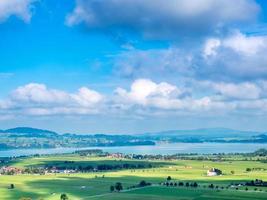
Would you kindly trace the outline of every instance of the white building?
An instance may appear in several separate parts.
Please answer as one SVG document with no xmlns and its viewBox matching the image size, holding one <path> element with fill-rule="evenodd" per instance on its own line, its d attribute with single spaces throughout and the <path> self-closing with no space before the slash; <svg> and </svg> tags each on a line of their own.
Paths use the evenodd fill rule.
<svg viewBox="0 0 267 200">
<path fill-rule="evenodd" d="M 221 170 L 213 168 L 207 171 L 207 176 L 217 176 L 222 174 Z"/>
</svg>

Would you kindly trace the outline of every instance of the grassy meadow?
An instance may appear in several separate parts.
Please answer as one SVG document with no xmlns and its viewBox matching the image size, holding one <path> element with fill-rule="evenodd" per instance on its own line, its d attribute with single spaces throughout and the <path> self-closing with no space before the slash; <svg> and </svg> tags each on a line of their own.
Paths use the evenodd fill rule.
<svg viewBox="0 0 267 200">
<path fill-rule="evenodd" d="M 241 200 L 256 199 L 267 199 L 267 187 L 259 187 L 255 192 L 255 187 L 249 187 L 247 192 L 243 186 L 227 189 L 225 187 L 232 183 L 238 183 L 258 179 L 267 180 L 267 164 L 259 161 L 241 161 L 237 160 L 216 162 L 212 161 L 184 160 L 173 160 L 169 161 L 157 160 L 140 160 L 119 159 L 104 157 L 87 157 L 75 155 L 60 155 L 58 156 L 48 156 L 28 158 L 21 158 L 10 163 L 10 165 L 18 168 L 33 167 L 41 167 L 46 165 L 50 165 L 60 166 L 66 164 L 66 161 L 75 161 L 67 163 L 67 165 L 95 165 L 100 163 L 107 164 L 138 163 L 151 163 L 154 168 L 138 169 L 117 170 L 105 172 L 97 172 L 66 174 L 59 174 L 31 175 L 27 174 L 11 175 L 0 175 L 0 199 L 7 200 L 31 199 L 34 200 L 59 200 L 62 193 L 66 193 L 70 200 L 84 200 L 88 199 L 119 200 L 127 199 L 132 200 L 139 199 L 163 200 L 174 199 L 193 200 L 216 199 L 220 200 L 235 199 Z M 173 182 L 197 182 L 199 187 L 195 188 L 187 187 L 176 187 L 160 185 L 159 183 L 166 182 L 167 176 L 171 176 Z M 223 176 L 208 177 L 206 174 L 207 170 L 214 167 L 222 170 Z M 110 186 L 117 182 L 121 182 L 124 189 L 120 192 L 110 192 Z M 137 184 L 142 180 L 153 184 L 142 188 L 126 189 Z M 221 189 L 212 189 L 205 187 L 212 183 Z M 259 170 L 247 172 L 246 168 L 258 168 Z M 14 184 L 15 189 L 9 189 L 10 184 Z"/>
</svg>

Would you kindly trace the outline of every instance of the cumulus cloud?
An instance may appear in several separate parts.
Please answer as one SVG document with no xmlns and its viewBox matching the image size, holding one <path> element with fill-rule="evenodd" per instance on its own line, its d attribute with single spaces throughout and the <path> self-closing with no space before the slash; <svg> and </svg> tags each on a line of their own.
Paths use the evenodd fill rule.
<svg viewBox="0 0 267 200">
<path fill-rule="evenodd" d="M 121 97 L 124 102 L 143 105 L 145 106 L 150 104 L 151 103 L 157 106 L 162 107 L 167 107 L 169 103 L 165 101 L 168 100 L 174 99 L 182 95 L 182 90 L 173 85 L 164 82 L 157 84 L 154 82 L 150 80 L 146 79 L 138 79 L 133 82 L 131 86 L 131 89 L 128 93 L 125 89 L 119 88 L 117 88 L 116 93 L 119 97 Z"/>
<path fill-rule="evenodd" d="M 233 23 L 242 22 L 255 19 L 260 9 L 255 0 L 238 0 L 234 1 L 216 0 L 217 1 L 209 0 L 145 0 L 147 1 L 139 0 L 76 0 L 76 6 L 72 13 L 67 16 L 66 23 L 71 26 L 83 23 L 89 28 L 98 29 L 112 29 L 116 28 L 121 29 L 131 29 L 141 33 L 148 38 L 156 38 L 165 39 L 176 38 L 185 34 L 187 35 L 204 34 L 216 31 L 220 28 Z"/>
<path fill-rule="evenodd" d="M 239 32 L 236 32 L 232 37 L 226 38 L 223 42 L 223 46 L 227 48 L 230 48 L 235 51 L 241 54 L 248 55 L 254 55 L 260 52 L 265 51 L 266 51 L 267 47 L 267 37 L 265 36 L 249 36 L 249 37 Z"/>
<path fill-rule="evenodd" d="M 208 39 L 205 44 L 203 50 L 204 56 L 216 56 L 220 47 L 222 48 L 229 49 L 244 56 L 252 56 L 258 53 L 260 53 L 267 50 L 267 37 L 265 36 L 247 36 L 238 31 L 235 31 L 234 34 L 222 39 L 214 38 Z"/>
<path fill-rule="evenodd" d="M 167 1 L 159 0 L 149 0 L 145 1 L 139 0 L 77 0 L 75 9 L 66 18 L 66 23 L 70 26 L 81 24 L 85 25 L 90 29 L 95 29 L 107 32 L 117 30 L 124 33 L 129 30 L 143 34 L 146 38 L 161 39 L 166 39 L 170 41 L 170 47 L 163 49 L 136 49 L 132 46 L 128 49 L 116 55 L 113 61 L 113 71 L 118 75 L 134 79 L 142 77 L 146 77 L 152 79 L 160 77 L 172 78 L 212 80 L 235 82 L 242 82 L 263 79 L 267 79 L 267 58 L 265 55 L 267 51 L 267 36 L 259 36 L 247 35 L 238 31 L 232 31 L 245 21 L 246 26 L 249 21 L 257 18 L 260 8 L 256 1 L 252 0 L 239 0 L 235 1 L 215 0 L 171 0 Z M 198 38 L 197 42 L 194 40 L 183 39 L 188 38 Z M 180 38 L 182 42 L 176 43 Z M 193 35 L 196 37 L 189 37 Z M 128 43 L 124 41 L 122 43 Z"/>
<path fill-rule="evenodd" d="M 24 86 L 21 86 L 11 93 L 11 99 L 15 101 L 27 102 L 32 103 L 61 103 L 65 101 L 68 101 L 70 96 L 66 93 L 62 91 L 57 90 L 53 90 L 47 89 L 46 85 L 43 84 L 31 83 Z"/>
<path fill-rule="evenodd" d="M 203 116 L 210 114 L 214 116 L 221 113 L 225 114 L 238 113 L 246 113 L 255 114 L 260 112 L 264 114 L 267 110 L 267 102 L 266 95 L 264 95 L 266 89 L 263 83 L 259 82 L 258 83 L 246 82 L 242 83 L 206 82 L 193 81 L 191 87 L 187 88 L 178 86 L 164 82 L 157 83 L 147 79 L 137 79 L 132 83 L 130 89 L 128 90 L 119 87 L 115 92 L 116 99 L 113 103 L 113 106 L 126 112 L 138 113 L 143 115 L 154 114 L 157 112 L 168 114 L 169 112 L 186 115 L 190 114 L 191 115 L 200 114 Z"/>
<path fill-rule="evenodd" d="M 267 76 L 267 59 L 265 55 L 267 51 L 267 36 L 248 36 L 237 31 L 232 34 L 224 38 L 208 39 L 204 45 L 202 54 L 206 59 L 199 63 L 203 65 L 202 71 L 200 70 L 201 74 L 206 78 L 205 73 L 212 77 L 212 76 L 216 77 L 220 73 L 230 79 L 247 79 L 251 80 L 260 79 L 265 79 Z"/>
<path fill-rule="evenodd" d="M 235 82 L 254 81 L 267 78 L 267 58 L 265 55 L 267 51 L 267 36 L 250 36 L 243 34 L 238 30 L 227 36 L 219 38 L 209 38 L 200 45 L 181 46 L 183 47 L 174 46 L 164 49 L 151 49 L 145 50 L 135 49 L 119 53 L 113 60 L 114 66 L 113 66 L 115 74 L 120 76 L 133 78 L 146 77 L 152 79 L 159 77 L 166 77 L 170 79 L 176 78 L 183 79 L 189 78 L 190 79 L 213 80 Z"/>
<path fill-rule="evenodd" d="M 261 88 L 257 85 L 253 83 L 246 82 L 244 83 L 235 84 L 233 83 L 213 83 L 212 86 L 218 93 L 224 97 L 228 98 L 239 99 L 259 99 L 261 95 L 262 91 L 262 88 Z"/>
<path fill-rule="evenodd" d="M 183 111 L 191 112 L 192 111 L 199 111 L 226 108 L 223 102 L 216 101 L 212 96 L 205 96 L 197 98 L 193 98 L 191 95 L 187 95 L 187 88 L 178 88 L 177 86 L 164 82 L 158 83 L 158 84 L 150 80 L 146 79 L 138 79 L 133 82 L 131 86 L 130 91 L 120 88 L 116 89 L 116 93 L 118 101 L 124 104 L 128 104 L 128 106 L 134 106 L 138 105 L 144 108 L 153 108 L 166 110 Z"/>
<path fill-rule="evenodd" d="M 129 90 L 119 87 L 115 89 L 113 95 L 104 96 L 98 92 L 85 87 L 80 88 L 76 93 L 70 93 L 65 91 L 47 88 L 45 84 L 31 83 L 17 88 L 5 99 L 0 100 L 0 113 L 4 116 L 11 116 L 24 115 L 29 116 L 66 115 L 70 116 L 81 115 L 103 114 L 108 116 L 117 115 L 131 116 L 158 115 L 156 114 L 166 115 L 170 114 L 197 115 L 201 114 L 201 116 L 219 114 L 221 113 L 226 114 L 245 112 L 253 114 L 260 112 L 266 113 L 267 109 L 266 86 L 266 82 L 259 82 L 255 83 L 249 82 L 240 83 L 210 82 L 193 81 L 191 86 L 184 86 L 162 82 L 155 82 L 149 79 L 137 79 L 131 83 Z"/>
<path fill-rule="evenodd" d="M 31 115 L 37 115 L 70 114 L 80 114 L 97 113 L 98 109 L 97 105 L 101 103 L 104 99 L 104 96 L 97 92 L 86 87 L 82 87 L 75 93 L 69 93 L 64 91 L 52 89 L 47 88 L 45 84 L 31 83 L 24 86 L 19 87 L 11 93 L 8 99 L 4 101 L 0 102 L 0 108 L 5 109 L 11 109 L 20 110 Z"/>
<path fill-rule="evenodd" d="M 31 12 L 32 10 L 32 3 L 36 1 L 37 0 L 1 0 L 0 3 L 0 23 L 5 21 L 6 20 L 11 16 L 14 15 L 26 22 L 29 22 L 31 18 L 32 14 Z"/>
</svg>

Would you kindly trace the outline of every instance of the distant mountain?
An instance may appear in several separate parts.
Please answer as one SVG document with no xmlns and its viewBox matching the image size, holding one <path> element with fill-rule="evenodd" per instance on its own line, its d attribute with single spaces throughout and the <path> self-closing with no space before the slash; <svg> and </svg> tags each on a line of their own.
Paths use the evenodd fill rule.
<svg viewBox="0 0 267 200">
<path fill-rule="evenodd" d="M 186 130 L 175 130 L 152 133 L 125 135 L 95 134 L 61 134 L 48 130 L 39 129 L 28 127 L 18 127 L 5 130 L 0 130 L 0 150 L 6 149 L 33 148 L 46 148 L 69 147 L 90 147 L 113 146 L 125 146 L 148 145 L 154 145 L 158 143 L 177 143 L 175 142 L 192 143 L 215 142 L 222 143 L 267 143 L 267 136 L 266 134 L 254 131 L 244 131 L 221 128 L 204 129 Z"/>
<path fill-rule="evenodd" d="M 267 141 L 267 134 L 259 134 L 261 135 L 257 135 L 252 137 L 253 141 L 255 141 L 259 143 L 266 143 Z"/>
<path fill-rule="evenodd" d="M 0 133 L 5 133 L 9 134 L 16 135 L 30 136 L 41 137 L 41 136 L 48 137 L 54 137 L 59 135 L 55 132 L 47 130 L 40 129 L 28 127 L 17 127 L 15 128 L 8 129 L 6 130 L 2 130 Z"/>
<path fill-rule="evenodd" d="M 0 150 L 12 149 L 43 148 L 73 147 L 74 148 L 88 147 L 109 146 L 125 146 L 148 145 L 155 145 L 155 141 L 147 140 L 133 136 L 127 135 L 106 135 L 102 134 L 92 135 L 87 135 L 65 134 L 58 134 L 52 131 L 27 127 L 18 127 L 15 128 L 4 130 L 0 134 Z"/>
<path fill-rule="evenodd" d="M 243 131 L 230 129 L 224 128 L 209 128 L 205 129 L 201 129 L 185 130 L 176 130 L 164 131 L 152 133 L 146 133 L 142 135 L 153 136 L 165 136 L 188 137 L 194 137 L 192 136 L 201 137 L 210 137 L 208 138 L 217 137 L 248 137 L 262 134 L 261 132 L 251 131 Z"/>
</svg>

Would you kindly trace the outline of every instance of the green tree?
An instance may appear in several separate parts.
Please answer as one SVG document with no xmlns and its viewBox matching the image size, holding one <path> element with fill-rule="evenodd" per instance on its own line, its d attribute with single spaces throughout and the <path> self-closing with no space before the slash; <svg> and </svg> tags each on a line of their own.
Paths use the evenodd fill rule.
<svg viewBox="0 0 267 200">
<path fill-rule="evenodd" d="M 121 183 L 119 182 L 118 181 L 115 185 L 115 189 L 119 192 L 119 191 L 123 190 L 123 187 Z"/>
<path fill-rule="evenodd" d="M 168 181 L 172 180 L 171 176 L 168 176 L 167 178 L 167 182 Z"/>
<path fill-rule="evenodd" d="M 69 199 L 67 195 L 65 194 L 61 194 L 60 199 L 61 200 L 68 200 Z"/>
</svg>

